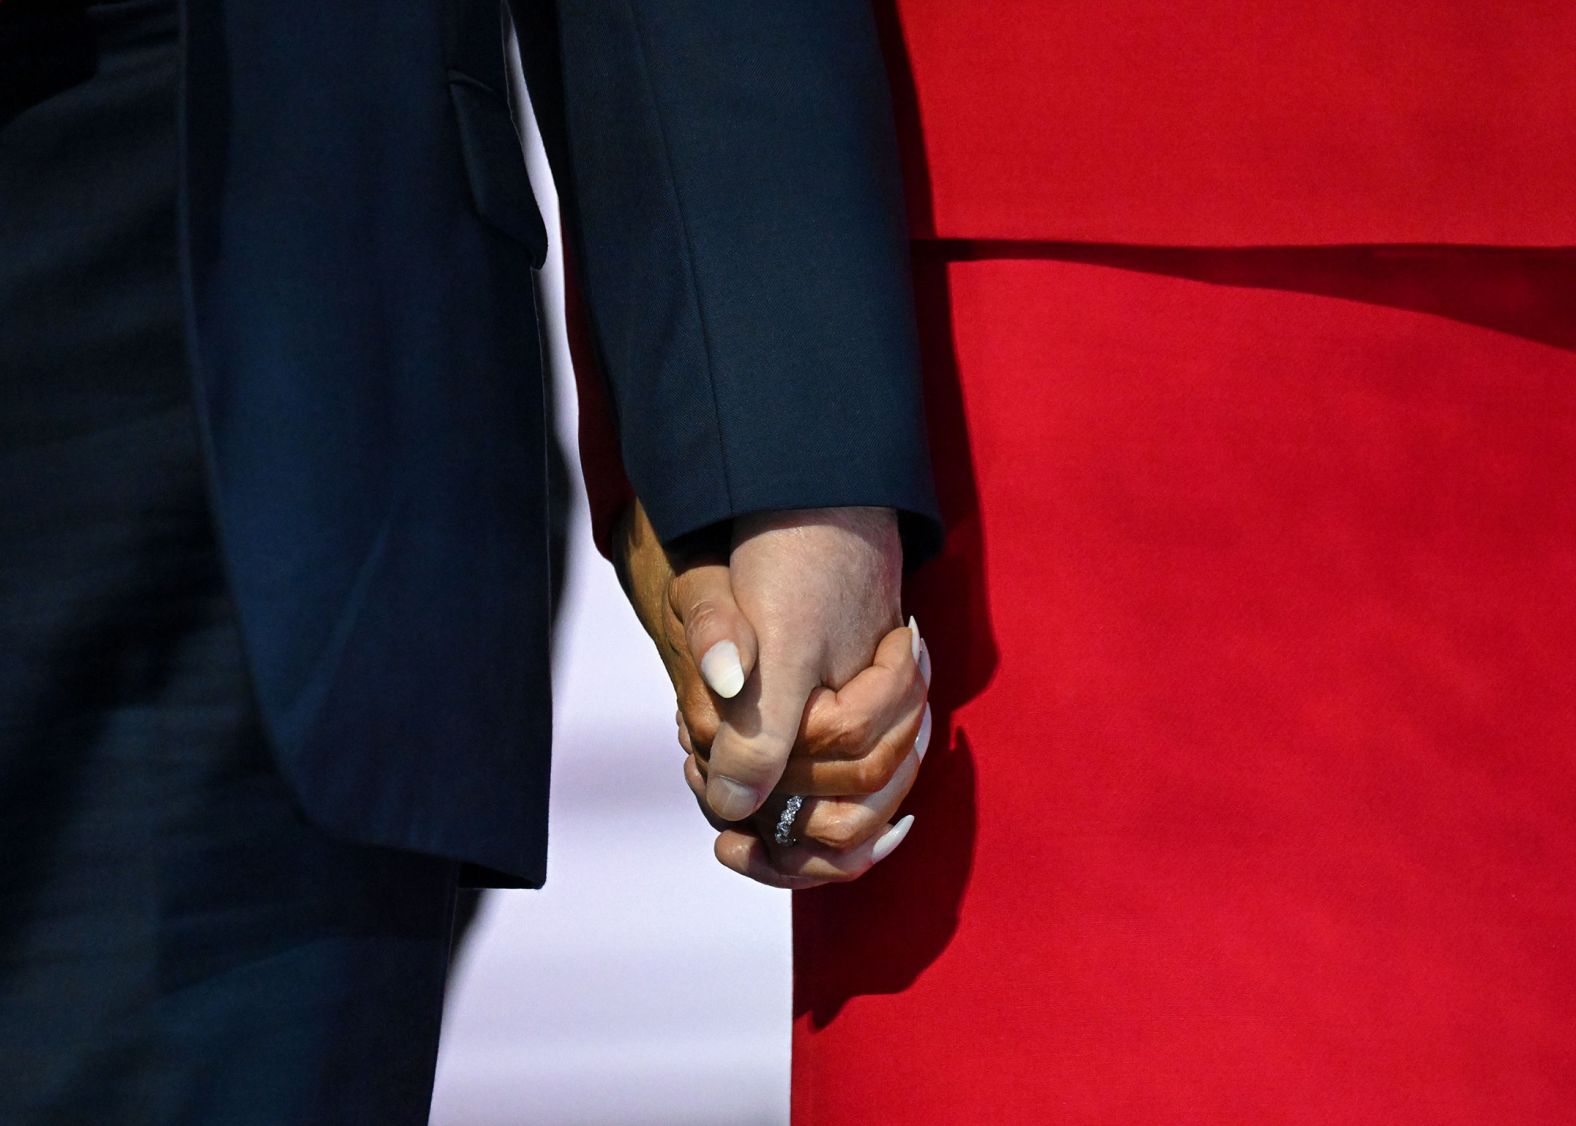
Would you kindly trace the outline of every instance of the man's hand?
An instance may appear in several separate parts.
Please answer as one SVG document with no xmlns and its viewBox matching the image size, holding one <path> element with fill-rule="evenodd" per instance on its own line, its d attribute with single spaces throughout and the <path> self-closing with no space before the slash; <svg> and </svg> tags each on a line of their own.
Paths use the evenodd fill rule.
<svg viewBox="0 0 1576 1126">
<path fill-rule="evenodd" d="M 753 630 L 758 651 L 755 675 L 744 682 L 743 690 L 721 706 L 722 723 L 712 744 L 705 800 L 717 816 L 727 821 L 740 821 L 756 811 L 779 782 L 811 693 L 817 686 L 841 687 L 869 665 L 883 636 L 900 625 L 901 550 L 894 512 L 884 509 L 853 508 L 784 512 L 737 519 L 729 569 L 733 599 Z M 732 679 L 720 686 L 708 675 L 708 680 L 726 699 Z M 702 672 L 712 653 L 703 647 Z"/>
<path fill-rule="evenodd" d="M 895 628 L 900 565 L 895 520 L 886 510 L 850 509 L 778 514 L 741 521 L 735 530 L 731 567 L 719 557 L 669 561 L 638 504 L 622 523 L 615 553 L 621 579 L 645 628 L 655 641 L 678 696 L 680 739 L 688 753 L 686 776 L 720 835 L 716 853 L 725 864 L 757 879 L 787 887 L 856 876 L 896 847 L 909 823 L 887 823 L 912 784 L 930 732 L 925 702 L 929 658 L 913 628 Z M 788 793 L 807 795 L 789 849 L 770 843 L 776 818 Z M 756 812 L 755 833 L 733 825 Z"/>
</svg>

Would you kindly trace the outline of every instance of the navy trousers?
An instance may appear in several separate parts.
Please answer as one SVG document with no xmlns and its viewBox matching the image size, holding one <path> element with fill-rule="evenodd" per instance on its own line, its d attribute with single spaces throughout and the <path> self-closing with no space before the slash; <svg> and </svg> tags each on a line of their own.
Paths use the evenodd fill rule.
<svg viewBox="0 0 1576 1126">
<path fill-rule="evenodd" d="M 0 533 L 0 1123 L 147 1124 L 419 1123 L 426 1119 L 439 1026 L 456 873 L 451 862 L 337 841 L 302 820 L 261 735 L 209 514 L 184 345 L 176 237 L 177 18 L 171 0 L 118 0 L 73 18 L 19 15 L 0 27 Z"/>
</svg>

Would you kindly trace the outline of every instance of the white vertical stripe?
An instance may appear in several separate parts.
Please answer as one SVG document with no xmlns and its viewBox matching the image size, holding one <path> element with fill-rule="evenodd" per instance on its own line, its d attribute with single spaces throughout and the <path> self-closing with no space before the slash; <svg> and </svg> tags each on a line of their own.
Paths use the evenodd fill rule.
<svg viewBox="0 0 1576 1126">
<path fill-rule="evenodd" d="M 557 647 L 557 720 L 548 887 L 540 892 L 494 892 L 452 983 L 431 1121 L 439 1126 L 751 1126 L 787 1123 L 790 989 L 788 899 L 724 871 L 710 856 L 711 835 L 683 783 L 672 721 L 673 699 L 659 662 L 589 537 L 577 471 L 567 588 Z M 552 245 L 542 279 L 547 298 L 543 326 L 558 387 L 559 430 L 575 470 L 576 409 L 564 336 L 557 200 L 534 127 L 527 142 L 529 169 Z M 511 70 L 523 105 L 517 53 Z"/>
</svg>

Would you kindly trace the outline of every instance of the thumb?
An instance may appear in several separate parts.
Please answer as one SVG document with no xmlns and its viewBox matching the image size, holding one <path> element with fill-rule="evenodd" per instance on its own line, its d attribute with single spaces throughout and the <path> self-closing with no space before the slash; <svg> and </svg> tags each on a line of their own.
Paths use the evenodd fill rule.
<svg viewBox="0 0 1576 1126">
<path fill-rule="evenodd" d="M 721 562 L 691 566 L 676 576 L 670 588 L 670 605 L 683 630 L 685 648 L 698 667 L 707 685 L 720 697 L 730 699 L 738 695 L 754 668 L 758 649 L 755 632 L 734 600 L 727 566 Z"/>
<path fill-rule="evenodd" d="M 739 697 L 722 709 L 723 720 L 711 745 L 706 794 L 707 803 L 716 815 L 727 821 L 741 821 L 757 810 L 778 783 L 795 744 L 808 697 L 819 681 L 814 666 L 792 654 L 775 650 L 769 654 Z"/>
</svg>

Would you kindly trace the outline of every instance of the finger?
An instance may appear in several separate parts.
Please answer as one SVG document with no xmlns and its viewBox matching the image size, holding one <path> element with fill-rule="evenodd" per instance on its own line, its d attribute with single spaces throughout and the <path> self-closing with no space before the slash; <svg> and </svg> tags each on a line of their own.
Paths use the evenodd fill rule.
<svg viewBox="0 0 1576 1126">
<path fill-rule="evenodd" d="M 706 789 L 704 775 L 696 756 L 691 755 L 686 758 L 684 770 L 685 780 L 696 799 L 701 812 L 711 826 L 720 832 L 737 828 L 733 824 L 718 818 L 710 809 L 705 800 Z"/>
<path fill-rule="evenodd" d="M 703 757 L 709 755 L 711 744 L 721 723 L 721 716 L 718 710 L 719 699 L 697 675 L 689 675 L 678 690 L 678 700 L 682 725 L 687 732 L 692 744 L 690 749 Z"/>
<path fill-rule="evenodd" d="M 835 851 L 847 851 L 857 847 L 876 835 L 892 820 L 917 779 L 921 760 L 919 755 L 911 752 L 885 787 L 874 794 L 857 798 L 810 798 L 805 801 L 793 826 L 793 834 L 802 842 L 811 842 Z M 768 802 L 766 809 L 772 810 L 774 803 Z"/>
<path fill-rule="evenodd" d="M 720 834 L 714 848 L 717 859 L 727 867 L 759 882 L 781 888 L 802 889 L 830 882 L 846 882 L 857 878 L 892 853 L 908 834 L 915 821 L 912 813 L 856 848 L 841 853 L 806 844 L 772 853 L 761 838 L 752 833 L 731 829 Z"/>
<path fill-rule="evenodd" d="M 875 742 L 858 758 L 819 758 L 795 756 L 787 764 L 777 788 L 779 793 L 819 797 L 857 797 L 876 794 L 886 788 L 910 756 L 922 761 L 930 745 L 934 730 L 930 704 L 921 702 L 918 712 L 910 716 L 899 726 L 879 734 Z"/>
<path fill-rule="evenodd" d="M 779 785 L 779 791 L 829 797 L 873 794 L 886 788 L 914 747 L 922 758 L 931 734 L 930 710 L 924 699 L 927 692 L 928 650 L 919 637 L 917 626 L 912 618 L 907 626 L 891 631 L 879 645 L 872 665 L 835 693 L 822 688 L 812 693 L 798 734 L 796 750 Z"/>
<path fill-rule="evenodd" d="M 741 821 L 753 814 L 777 785 L 796 740 L 807 699 L 820 680 L 818 670 L 801 651 L 782 645 L 765 654 L 743 693 L 723 707 L 723 723 L 712 743 L 707 772 L 707 800 L 714 812 L 728 821 Z"/>
<path fill-rule="evenodd" d="M 773 887 L 788 890 L 804 890 L 830 881 L 822 879 L 791 876 L 778 871 L 772 864 L 763 841 L 757 835 L 731 827 L 719 835 L 714 846 L 714 853 L 719 862 L 730 869 L 755 881 Z"/>
<path fill-rule="evenodd" d="M 727 565 L 720 563 L 704 563 L 685 568 L 670 584 L 670 607 L 681 625 L 685 646 L 691 659 L 697 664 L 707 685 L 721 698 L 730 699 L 739 694 L 755 665 L 758 646 L 754 630 L 734 600 Z"/>
<path fill-rule="evenodd" d="M 924 704 L 927 688 L 922 669 L 922 646 L 913 624 L 888 632 L 877 649 L 873 663 L 836 692 L 824 688 L 812 694 L 803 717 L 796 746 L 797 757 L 829 759 L 856 759 L 868 754 L 892 729 L 915 722 Z"/>
</svg>

